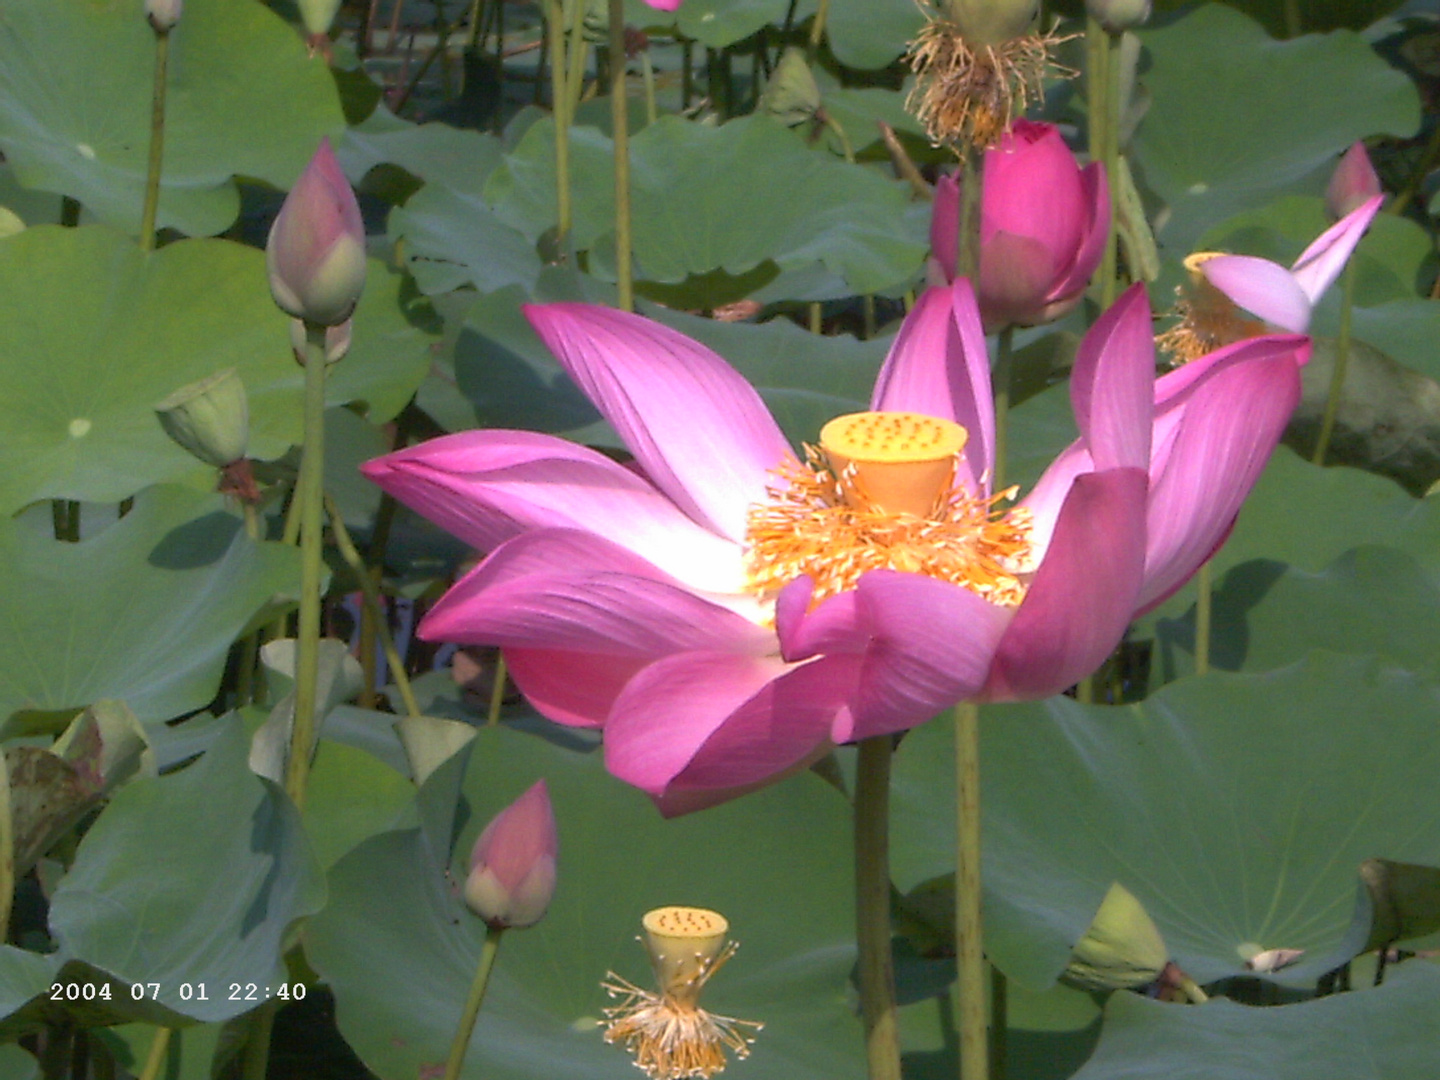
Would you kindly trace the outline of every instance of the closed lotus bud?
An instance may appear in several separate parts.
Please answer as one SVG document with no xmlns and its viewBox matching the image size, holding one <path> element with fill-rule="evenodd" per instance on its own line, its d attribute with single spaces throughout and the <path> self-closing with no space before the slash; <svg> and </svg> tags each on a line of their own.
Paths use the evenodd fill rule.
<svg viewBox="0 0 1440 1080">
<path fill-rule="evenodd" d="M 183 7 L 183 0 L 145 0 L 144 9 L 146 15 L 152 26 L 157 33 L 166 33 L 173 28 L 181 16 Z"/>
<path fill-rule="evenodd" d="M 791 128 L 814 119 L 821 106 L 821 97 L 818 85 L 808 64 L 803 50 L 797 47 L 790 47 L 783 54 L 767 84 L 760 104 L 763 111 Z"/>
<path fill-rule="evenodd" d="M 953 23 L 967 43 L 973 46 L 997 45 L 1021 36 L 1029 32 L 1039 13 L 1039 0 L 945 0 L 944 9 L 949 20 Z"/>
<path fill-rule="evenodd" d="M 1327 208 L 1332 217 L 1339 220 L 1382 192 L 1380 181 L 1362 142 L 1358 141 L 1343 155 L 1332 176 L 1326 191 Z"/>
<path fill-rule="evenodd" d="M 266 252 L 271 291 L 277 305 L 291 316 L 321 325 L 335 326 L 348 320 L 364 287 L 366 268 L 364 224 L 353 192 L 342 172 L 326 138 L 322 142 L 287 197 L 268 237 Z"/>
<path fill-rule="evenodd" d="M 1151 0 L 1086 0 L 1086 10 L 1108 33 L 1117 34 L 1146 22 L 1151 14 Z"/>
<path fill-rule="evenodd" d="M 556 882 L 556 826 L 546 784 L 542 779 L 491 821 L 478 838 L 471 854 L 471 868 L 464 887 L 464 898 L 471 911 L 493 928 L 523 928 L 537 923 L 548 907 Z"/>
<path fill-rule="evenodd" d="M 1168 963 L 1168 950 L 1158 930 L 1140 902 L 1118 882 L 1112 884 L 1083 939 L 1074 948 L 1070 961 L 1061 977 L 1067 984 L 1087 990 L 1109 990 L 1134 988 L 1150 984 L 1158 978 Z"/>
<path fill-rule="evenodd" d="M 234 369 L 228 369 L 178 389 L 155 406 L 157 416 L 166 433 L 177 443 L 198 459 L 216 468 L 223 468 L 245 457 L 248 443 L 248 405 L 243 383 Z"/>
<path fill-rule="evenodd" d="M 302 22 L 307 32 L 312 37 L 327 36 L 340 5 L 341 0 L 296 0 Z"/>
</svg>

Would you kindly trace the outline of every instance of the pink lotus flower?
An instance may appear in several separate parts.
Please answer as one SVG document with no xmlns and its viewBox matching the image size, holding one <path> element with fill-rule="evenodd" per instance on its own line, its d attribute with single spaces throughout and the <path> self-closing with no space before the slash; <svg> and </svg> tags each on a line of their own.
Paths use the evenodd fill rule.
<svg viewBox="0 0 1440 1080">
<path fill-rule="evenodd" d="M 1217 255 L 1191 259 L 1205 279 L 1231 301 L 1275 328 L 1301 334 L 1307 330 L 1316 304 L 1338 276 L 1380 207 L 1383 196 L 1377 195 L 1367 200 L 1319 236 L 1288 269 L 1266 259 L 1242 255 Z"/>
<path fill-rule="evenodd" d="M 335 326 L 345 322 L 353 311 L 366 280 L 365 230 L 354 194 L 339 166 L 327 139 L 322 138 L 315 154 L 287 196 L 268 236 L 266 252 L 271 291 L 276 304 L 291 316 L 324 326 Z"/>
<path fill-rule="evenodd" d="M 470 871 L 463 892 L 469 909 L 493 927 L 525 928 L 538 922 L 547 909 L 555 888 L 557 843 L 556 826 L 545 780 L 539 781 L 493 819 L 480 834 L 472 851 Z"/>
<path fill-rule="evenodd" d="M 607 767 L 674 814 L 716 802 L 804 766 L 835 744 L 907 729 L 963 698 L 1016 699 L 1053 695 L 1092 671 L 1117 643 L 1132 615 L 1177 588 L 1219 545 L 1297 402 L 1305 339 L 1266 338 L 1225 349 L 1155 383 L 1149 307 L 1142 287 L 1130 290 L 1087 335 L 1076 360 L 1071 393 L 1082 438 L 1056 460 L 1029 497 L 1007 513 L 995 509 L 989 485 L 994 449 L 994 419 L 984 338 L 970 285 L 965 279 L 926 291 L 894 341 L 873 393 L 874 425 L 969 432 L 926 519 L 867 503 L 858 474 L 836 465 L 832 474 L 798 462 L 755 390 L 713 351 L 642 317 L 580 303 L 531 306 L 526 313 L 546 344 L 633 451 L 639 474 L 589 449 L 536 433 L 490 430 L 451 435 L 374 460 L 362 471 L 396 497 L 491 556 L 439 600 L 420 628 L 429 639 L 502 645 L 512 675 L 539 712 L 561 723 L 604 728 Z"/>
<path fill-rule="evenodd" d="M 1370 200 L 1382 194 L 1382 187 L 1378 176 L 1369 158 L 1363 142 L 1357 140 L 1342 157 L 1333 174 L 1327 187 L 1326 196 L 1327 209 L 1335 219 L 1343 218 Z"/>
<path fill-rule="evenodd" d="M 645 0 L 648 6 L 663 11 L 672 12 L 678 9 L 681 4 L 682 0 Z"/>
<path fill-rule="evenodd" d="M 1110 221 L 1109 194 L 1103 167 L 1095 162 L 1081 170 L 1054 125 L 1022 120 L 985 153 L 980 218 L 980 264 L 978 301 L 987 334 L 1012 324 L 1027 326 L 1053 321 L 1072 309 L 1079 301 L 1102 256 Z M 932 256 L 945 281 L 957 273 L 960 183 L 952 176 L 941 178 L 936 190 L 931 232 Z"/>
</svg>

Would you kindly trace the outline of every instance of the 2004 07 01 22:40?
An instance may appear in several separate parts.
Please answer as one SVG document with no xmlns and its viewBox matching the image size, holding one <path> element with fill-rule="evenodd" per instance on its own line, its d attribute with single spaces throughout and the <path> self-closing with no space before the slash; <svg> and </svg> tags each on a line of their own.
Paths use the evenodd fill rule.
<svg viewBox="0 0 1440 1080">
<path fill-rule="evenodd" d="M 282 983 L 275 986 L 234 982 L 228 984 L 225 1000 L 234 1001 L 264 1001 L 273 998 L 298 1001 L 305 998 L 307 989 L 304 983 Z M 57 1002 L 98 1001 L 112 1001 L 115 996 L 114 985 L 109 983 L 56 982 L 50 986 L 50 1000 Z M 204 1002 L 212 999 L 206 983 L 180 983 L 176 992 L 180 1000 Z M 132 1000 L 159 1000 L 161 983 L 137 983 L 128 985 Z"/>
</svg>

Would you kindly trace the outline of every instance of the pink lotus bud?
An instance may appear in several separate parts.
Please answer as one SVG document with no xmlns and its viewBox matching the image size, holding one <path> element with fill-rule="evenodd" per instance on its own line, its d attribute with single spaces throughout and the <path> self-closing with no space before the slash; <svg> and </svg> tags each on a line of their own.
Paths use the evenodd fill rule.
<svg viewBox="0 0 1440 1080">
<path fill-rule="evenodd" d="M 980 229 L 979 305 L 986 333 L 1014 324 L 1030 326 L 1058 319 L 1078 303 L 1102 256 L 1110 221 L 1109 194 L 1103 167 L 1095 162 L 1081 170 L 1055 126 L 1022 120 L 985 152 Z"/>
<path fill-rule="evenodd" d="M 183 0 L 145 0 L 144 9 L 146 15 L 154 30 L 158 33 L 167 33 L 175 26 L 182 14 Z"/>
<path fill-rule="evenodd" d="M 663 11 L 672 12 L 678 9 L 683 0 L 645 0 L 646 4 L 651 7 Z"/>
<path fill-rule="evenodd" d="M 472 852 L 471 867 L 464 889 L 464 898 L 471 911 L 495 928 L 521 928 L 533 925 L 544 915 L 555 888 L 557 839 L 555 821 L 545 781 L 541 780 L 493 819 L 478 838 Z"/>
<path fill-rule="evenodd" d="M 1344 154 L 1333 173 L 1326 192 L 1327 208 L 1332 217 L 1339 220 L 1362 205 L 1368 200 L 1380 194 L 1382 190 L 1379 178 L 1370 161 L 1363 143 L 1357 140 Z"/>
<path fill-rule="evenodd" d="M 268 237 L 266 253 L 271 292 L 278 306 L 293 317 L 330 327 L 345 322 L 353 311 L 366 279 L 366 262 L 364 228 L 356 199 L 336 160 L 327 139 L 322 139 L 316 152 L 287 197 Z"/>
</svg>

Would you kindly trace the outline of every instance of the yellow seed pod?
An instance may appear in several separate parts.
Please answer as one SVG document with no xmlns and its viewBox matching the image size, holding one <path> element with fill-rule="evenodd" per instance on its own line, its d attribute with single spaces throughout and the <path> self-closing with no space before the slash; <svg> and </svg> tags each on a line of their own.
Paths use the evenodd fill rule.
<svg viewBox="0 0 1440 1080">
<path fill-rule="evenodd" d="M 928 517 L 953 484 L 956 459 L 968 441 L 968 431 L 958 423 L 922 414 L 906 412 L 862 412 L 834 418 L 821 429 L 820 446 L 846 493 L 860 508 L 919 517 Z"/>
</svg>

